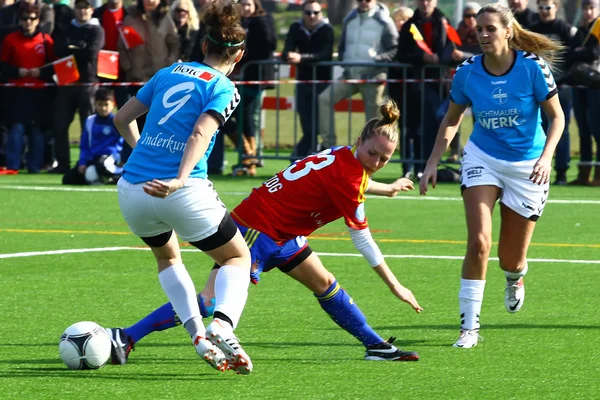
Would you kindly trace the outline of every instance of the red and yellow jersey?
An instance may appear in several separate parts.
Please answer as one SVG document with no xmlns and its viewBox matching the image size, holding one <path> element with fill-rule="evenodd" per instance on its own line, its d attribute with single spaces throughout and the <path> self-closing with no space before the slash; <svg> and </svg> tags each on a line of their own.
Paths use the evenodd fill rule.
<svg viewBox="0 0 600 400">
<path fill-rule="evenodd" d="M 368 227 L 364 209 L 365 193 L 368 187 L 369 177 L 359 161 L 355 157 L 352 147 L 337 147 L 300 160 L 275 176 L 256 189 L 231 212 L 232 216 L 241 224 L 264 233 L 276 241 L 285 241 L 300 236 L 307 236 L 319 228 L 342 217 L 348 227 L 360 230 Z"/>
</svg>

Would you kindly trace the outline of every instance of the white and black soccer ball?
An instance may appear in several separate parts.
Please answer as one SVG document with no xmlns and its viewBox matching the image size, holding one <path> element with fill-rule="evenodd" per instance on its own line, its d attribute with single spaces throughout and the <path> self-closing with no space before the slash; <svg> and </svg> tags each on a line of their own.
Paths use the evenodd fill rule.
<svg viewBox="0 0 600 400">
<path fill-rule="evenodd" d="M 59 348 L 60 356 L 64 363 L 71 369 L 77 370 L 84 369 L 97 369 L 103 367 L 109 359 L 111 354 L 111 340 L 105 329 L 93 322 L 87 321 L 75 323 L 67 328 L 61 337 L 59 344 Z"/>
</svg>

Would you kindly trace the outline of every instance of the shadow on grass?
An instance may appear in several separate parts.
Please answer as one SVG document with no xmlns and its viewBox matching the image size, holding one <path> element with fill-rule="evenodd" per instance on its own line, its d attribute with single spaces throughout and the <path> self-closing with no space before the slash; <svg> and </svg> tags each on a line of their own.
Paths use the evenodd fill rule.
<svg viewBox="0 0 600 400">
<path fill-rule="evenodd" d="M 485 330 L 500 329 L 552 329 L 581 330 L 595 330 L 600 329 L 600 325 L 582 325 L 566 324 L 562 325 L 558 324 L 525 324 L 521 323 L 511 324 L 486 324 L 484 326 Z M 461 325 L 455 324 L 453 325 L 418 325 L 396 326 L 385 326 L 373 327 L 374 330 L 387 330 L 385 331 L 394 330 L 459 330 Z"/>
<path fill-rule="evenodd" d="M 162 381 L 166 380 L 191 381 L 223 380 L 221 379 L 228 376 L 208 369 L 206 371 L 190 373 L 167 373 L 163 372 L 151 373 L 145 373 L 137 370 L 126 373 L 108 373 L 106 367 L 100 371 L 92 370 L 85 370 L 79 371 L 66 369 L 66 367 L 46 367 L 44 368 L 20 368 L 17 370 L 0 373 L 0 378 L 23 378 L 27 379 L 36 378 L 41 378 L 46 379 L 49 377 L 55 378 L 76 379 L 120 380 L 143 381 Z M 205 366 L 200 363 L 199 366 Z"/>
</svg>

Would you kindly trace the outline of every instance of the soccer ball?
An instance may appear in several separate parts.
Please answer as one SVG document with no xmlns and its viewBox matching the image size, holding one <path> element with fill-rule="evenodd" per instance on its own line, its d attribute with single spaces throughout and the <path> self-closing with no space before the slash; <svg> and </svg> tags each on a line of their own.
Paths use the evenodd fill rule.
<svg viewBox="0 0 600 400">
<path fill-rule="evenodd" d="M 86 168 L 86 169 L 84 174 L 86 182 L 89 184 L 94 184 L 99 183 L 100 179 L 100 177 L 97 171 L 96 166 L 92 165 L 91 165 Z"/>
<path fill-rule="evenodd" d="M 59 350 L 61 358 L 68 368 L 76 370 L 85 369 L 97 369 L 103 367 L 111 356 L 111 340 L 106 331 L 96 323 L 87 321 L 75 323 L 67 328 L 61 337 L 59 344 Z"/>
</svg>

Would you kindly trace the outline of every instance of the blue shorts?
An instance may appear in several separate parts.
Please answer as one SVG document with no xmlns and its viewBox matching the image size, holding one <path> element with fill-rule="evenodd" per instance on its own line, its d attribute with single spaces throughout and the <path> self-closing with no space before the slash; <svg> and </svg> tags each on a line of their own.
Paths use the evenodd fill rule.
<svg viewBox="0 0 600 400">
<path fill-rule="evenodd" d="M 298 236 L 281 244 L 276 243 L 274 240 L 265 234 L 250 228 L 244 226 L 236 222 L 239 229 L 250 249 L 252 261 L 251 274 L 251 279 L 254 284 L 258 283 L 261 272 L 267 272 L 275 268 L 279 268 L 283 272 L 289 272 L 305 260 L 312 254 L 312 250 L 308 245 L 307 239 L 303 236 Z"/>
</svg>

